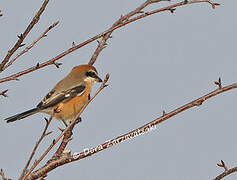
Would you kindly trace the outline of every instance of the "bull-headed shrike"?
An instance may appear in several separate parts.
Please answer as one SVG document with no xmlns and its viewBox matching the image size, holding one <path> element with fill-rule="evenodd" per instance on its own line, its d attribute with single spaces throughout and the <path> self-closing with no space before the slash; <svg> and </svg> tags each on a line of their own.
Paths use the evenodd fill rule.
<svg viewBox="0 0 237 180">
<path fill-rule="evenodd" d="M 5 119 L 7 123 L 17 121 L 15 120 L 20 120 L 36 113 L 41 112 L 51 115 L 53 114 L 55 118 L 64 121 L 71 121 L 76 118 L 76 117 L 85 104 L 89 101 L 92 85 L 96 82 L 102 82 L 101 78 L 98 75 L 97 71 L 94 66 L 88 65 L 80 65 L 73 68 L 71 72 L 63 79 L 57 83 L 53 89 L 48 93 L 38 105 L 34 108 L 19 114 L 9 117 Z M 56 113 L 53 112 L 57 109 Z"/>
</svg>

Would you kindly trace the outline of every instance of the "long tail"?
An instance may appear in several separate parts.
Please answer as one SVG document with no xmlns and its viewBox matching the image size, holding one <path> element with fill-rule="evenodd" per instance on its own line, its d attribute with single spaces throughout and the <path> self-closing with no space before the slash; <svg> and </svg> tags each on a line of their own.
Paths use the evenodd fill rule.
<svg viewBox="0 0 237 180">
<path fill-rule="evenodd" d="M 4 120 L 8 123 L 13 122 L 17 120 L 20 120 L 24 118 L 34 114 L 38 112 L 39 112 L 39 108 L 35 108 L 31 109 L 22 113 L 17 114 L 13 116 L 7 118 Z"/>
</svg>

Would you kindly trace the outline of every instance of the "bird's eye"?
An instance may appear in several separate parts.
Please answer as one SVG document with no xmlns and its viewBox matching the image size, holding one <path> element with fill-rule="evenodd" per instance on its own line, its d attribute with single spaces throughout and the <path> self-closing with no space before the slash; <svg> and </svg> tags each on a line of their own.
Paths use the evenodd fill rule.
<svg viewBox="0 0 237 180">
<path fill-rule="evenodd" d="M 91 71 L 87 71 L 89 72 L 86 72 L 86 76 L 89 77 L 93 77 L 93 78 L 97 77 L 95 73 L 96 72 Z"/>
</svg>

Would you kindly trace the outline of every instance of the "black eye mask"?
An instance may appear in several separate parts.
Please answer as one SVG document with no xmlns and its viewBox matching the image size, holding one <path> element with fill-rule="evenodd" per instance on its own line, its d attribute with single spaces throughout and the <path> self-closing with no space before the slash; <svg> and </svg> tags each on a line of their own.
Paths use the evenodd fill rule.
<svg viewBox="0 0 237 180">
<path fill-rule="evenodd" d="M 97 74 L 96 76 L 95 72 L 91 71 L 87 72 L 86 73 L 87 78 L 88 77 L 97 78 Z"/>
</svg>

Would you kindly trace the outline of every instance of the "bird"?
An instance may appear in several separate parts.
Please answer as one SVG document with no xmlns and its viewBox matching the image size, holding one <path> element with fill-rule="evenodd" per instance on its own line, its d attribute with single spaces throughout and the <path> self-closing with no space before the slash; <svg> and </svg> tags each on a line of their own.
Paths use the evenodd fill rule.
<svg viewBox="0 0 237 180">
<path fill-rule="evenodd" d="M 45 113 L 53 116 L 57 119 L 62 120 L 64 123 L 69 121 L 69 122 L 76 118 L 78 114 L 85 104 L 89 101 L 92 85 L 97 82 L 103 82 L 101 78 L 98 75 L 96 68 L 91 65 L 84 64 L 75 66 L 67 76 L 57 83 L 54 87 L 42 100 L 36 107 L 24 112 L 15 115 L 7 118 L 4 120 L 8 123 L 23 119 L 39 112 Z M 55 109 L 57 110 L 55 114 Z"/>
</svg>

